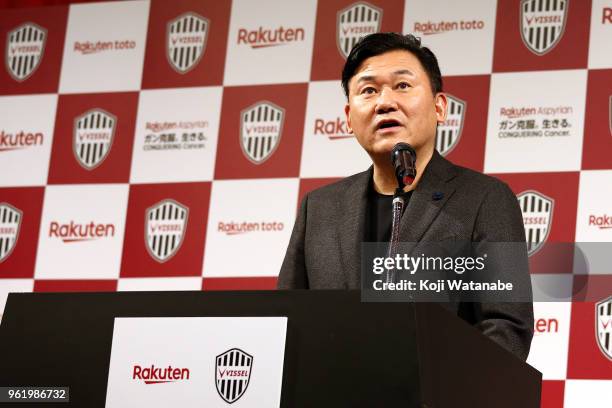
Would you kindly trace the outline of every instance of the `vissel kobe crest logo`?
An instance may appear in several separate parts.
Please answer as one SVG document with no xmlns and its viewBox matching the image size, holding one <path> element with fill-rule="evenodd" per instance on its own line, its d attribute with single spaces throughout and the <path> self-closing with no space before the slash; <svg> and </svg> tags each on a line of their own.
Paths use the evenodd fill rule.
<svg viewBox="0 0 612 408">
<path fill-rule="evenodd" d="M 245 393 L 249 383 L 253 365 L 253 356 L 237 348 L 233 348 L 221 354 L 216 357 L 215 371 L 216 388 L 218 393 L 222 399 L 231 404 L 241 398 Z"/>
<path fill-rule="evenodd" d="M 22 211 L 5 202 L 0 204 L 0 262 L 1 262 L 8 258 L 12 252 L 17 242 L 22 218 Z"/>
<path fill-rule="evenodd" d="M 520 6 L 520 28 L 522 40 L 529 50 L 538 55 L 542 55 L 553 49 L 557 44 L 561 38 L 564 32 L 567 18 L 567 12 L 569 0 L 544 1 L 540 0 L 522 0 Z"/>
<path fill-rule="evenodd" d="M 436 148 L 440 154 L 444 156 L 450 153 L 455 148 L 459 141 L 462 133 L 466 107 L 466 102 L 461 100 L 453 95 L 447 94 L 448 103 L 447 116 L 446 120 L 437 126 L 436 141 Z"/>
<path fill-rule="evenodd" d="M 612 296 L 610 296 L 606 299 L 604 299 L 597 303 L 595 307 L 596 315 L 595 323 L 596 325 L 596 336 L 598 345 L 603 354 L 609 359 L 612 360 Z"/>
<path fill-rule="evenodd" d="M 360 38 L 380 31 L 383 13 L 383 10 L 366 2 L 357 2 L 341 10 L 337 14 L 337 34 L 336 39 L 339 52 L 345 58 L 347 58 L 351 50 Z"/>
<path fill-rule="evenodd" d="M 183 241 L 187 225 L 189 208 L 171 199 L 167 199 L 159 202 L 146 210 L 145 231 L 145 241 L 147 250 L 152 257 L 157 261 L 161 263 L 165 262 L 177 253 Z"/>
<path fill-rule="evenodd" d="M 15 80 L 20 82 L 25 80 L 33 74 L 40 64 L 42 59 L 47 36 L 47 30 L 33 23 L 25 23 L 7 33 L 7 42 L 5 58 L 5 62 L 8 73 Z"/>
<path fill-rule="evenodd" d="M 92 170 L 99 166 L 107 157 L 112 145 L 115 133 L 117 120 L 116 116 L 102 109 L 97 108 L 88 111 L 77 117 L 74 122 L 73 137 L 73 152 L 78 163 L 87 170 Z"/>
<path fill-rule="evenodd" d="M 241 111 L 241 125 L 240 144 L 243 152 L 250 161 L 255 164 L 260 164 L 267 160 L 275 151 L 281 139 L 285 113 L 284 109 L 270 102 L 265 101 L 261 101 Z"/>
<path fill-rule="evenodd" d="M 179 16 L 167 23 L 167 44 L 166 48 L 168 61 L 173 69 L 181 74 L 185 74 L 194 68 L 200 61 L 205 50 L 209 25 L 209 20 L 193 12 L 189 12 Z"/>
<path fill-rule="evenodd" d="M 526 236 L 528 255 L 530 256 L 538 251 L 544 244 L 549 234 L 553 215 L 554 200 L 536 191 L 525 191 L 517 196 L 522 213 Z"/>
</svg>

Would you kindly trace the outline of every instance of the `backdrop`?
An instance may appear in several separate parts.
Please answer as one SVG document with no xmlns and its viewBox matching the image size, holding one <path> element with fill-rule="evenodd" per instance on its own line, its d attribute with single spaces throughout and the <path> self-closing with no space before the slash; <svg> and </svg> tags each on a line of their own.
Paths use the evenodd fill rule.
<svg viewBox="0 0 612 408">
<path fill-rule="evenodd" d="M 4 59 L 0 79 L 0 308 L 11 291 L 67 291 L 273 289 L 300 200 L 307 191 L 368 168 L 369 160 L 346 129 L 339 76 L 346 54 L 360 36 L 379 31 L 413 32 L 438 55 L 450 104 L 449 118 L 438 130 L 436 148 L 452 162 L 499 177 L 513 189 L 524 213 L 534 287 L 541 301 L 535 304 L 535 335 L 529 362 L 544 373 L 543 407 L 610 407 L 612 383 L 612 272 L 607 249 L 598 257 L 585 250 L 588 268 L 572 268 L 574 251 L 563 251 L 563 270 L 541 261 L 550 243 L 606 243 L 612 240 L 612 1 L 542 0 L 377 0 L 361 1 L 213 0 L 150 0 L 4 10 L 0 15 L 0 35 Z M 545 289 L 552 278 L 565 285 L 566 299 Z"/>
</svg>

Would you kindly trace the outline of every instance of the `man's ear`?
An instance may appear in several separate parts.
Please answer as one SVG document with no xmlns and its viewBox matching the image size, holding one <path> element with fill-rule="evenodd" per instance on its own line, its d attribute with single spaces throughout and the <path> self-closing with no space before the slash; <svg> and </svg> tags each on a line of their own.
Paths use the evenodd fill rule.
<svg viewBox="0 0 612 408">
<path fill-rule="evenodd" d="M 346 126 L 348 133 L 353 133 L 350 116 L 350 105 L 347 103 L 344 108 L 345 113 L 346 117 Z"/>
<path fill-rule="evenodd" d="M 447 107 L 448 103 L 446 95 L 442 92 L 440 92 L 435 95 L 434 103 L 435 102 L 436 119 L 439 124 L 445 121 L 447 116 Z"/>
</svg>

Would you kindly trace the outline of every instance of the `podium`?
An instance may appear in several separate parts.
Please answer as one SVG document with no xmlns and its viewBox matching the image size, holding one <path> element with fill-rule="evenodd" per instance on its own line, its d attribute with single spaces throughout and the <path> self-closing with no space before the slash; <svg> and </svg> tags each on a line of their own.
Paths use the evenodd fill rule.
<svg viewBox="0 0 612 408">
<path fill-rule="evenodd" d="M 288 320 L 281 399 L 281 407 L 417 407 L 421 408 L 478 407 L 540 407 L 541 376 L 539 372 L 493 342 L 438 304 L 420 303 L 362 303 L 359 291 L 319 291 L 166 292 L 60 293 L 9 294 L 0 330 L 0 386 L 70 386 L 70 404 L 45 403 L 44 407 L 104 407 L 106 395 L 114 321 L 114 317 L 180 317 L 287 316 Z M 35 406 L 28 403 L 18 403 L 19 407 Z"/>
</svg>

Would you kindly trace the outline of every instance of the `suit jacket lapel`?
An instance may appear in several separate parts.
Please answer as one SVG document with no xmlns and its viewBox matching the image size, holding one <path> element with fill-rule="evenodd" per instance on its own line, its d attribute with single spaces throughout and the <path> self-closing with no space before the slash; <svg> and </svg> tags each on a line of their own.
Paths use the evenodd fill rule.
<svg viewBox="0 0 612 408">
<path fill-rule="evenodd" d="M 449 182 L 457 173 L 457 168 L 434 151 L 433 155 L 410 200 L 400 224 L 400 242 L 419 242 L 443 206 L 455 190 L 454 186 Z M 338 238 L 341 254 L 342 270 L 345 276 L 347 288 L 360 288 L 361 276 L 361 245 L 364 239 L 369 184 L 373 176 L 373 166 L 366 171 L 358 174 L 343 196 L 338 198 L 337 207 L 339 211 Z M 443 196 L 439 199 L 434 199 L 434 193 Z"/>
<path fill-rule="evenodd" d="M 456 188 L 449 182 L 457 173 L 456 167 L 434 151 L 433 155 L 415 189 L 403 216 L 400 223 L 400 242 L 419 242 L 434 220 L 446 202 L 451 196 Z"/>
<path fill-rule="evenodd" d="M 338 232 L 339 242 L 342 258 L 342 269 L 344 273 L 348 288 L 359 288 L 361 279 L 361 245 L 364 239 L 368 192 L 369 183 L 372 178 L 373 168 L 371 167 L 367 171 L 358 174 L 343 196 L 339 198 L 338 204 L 339 214 Z"/>
</svg>

